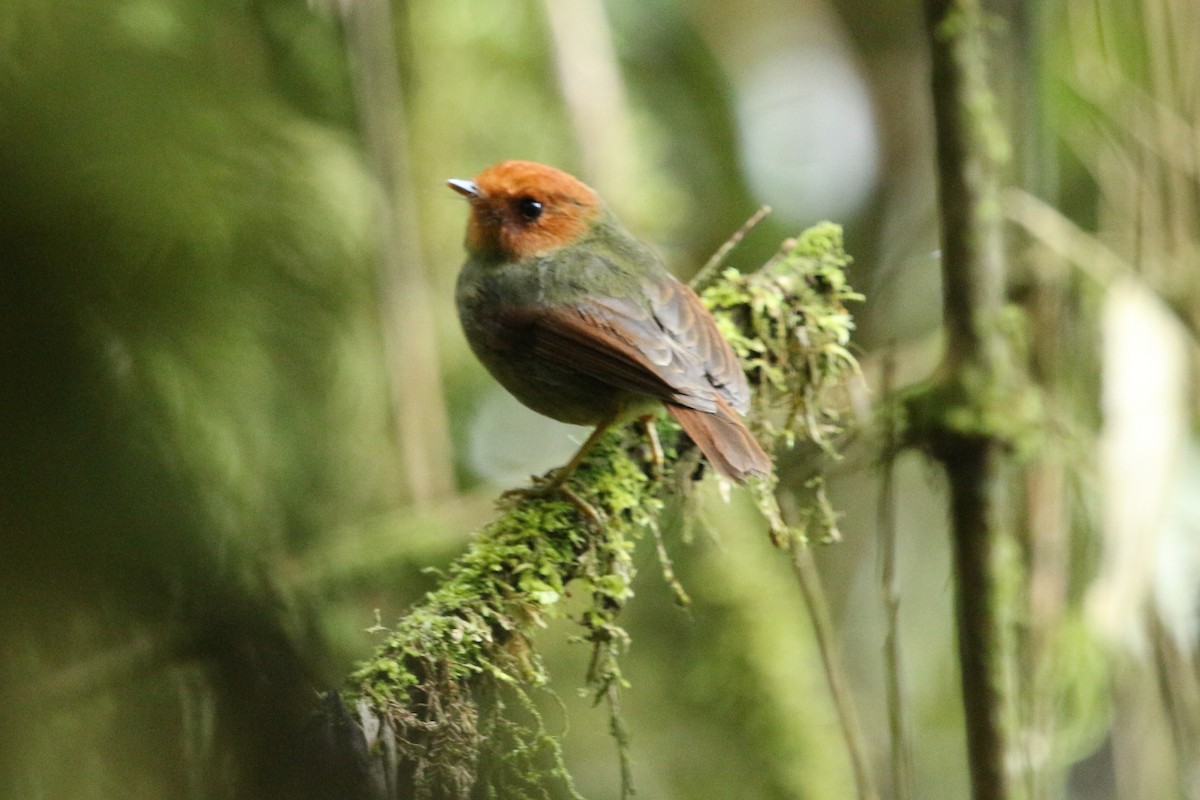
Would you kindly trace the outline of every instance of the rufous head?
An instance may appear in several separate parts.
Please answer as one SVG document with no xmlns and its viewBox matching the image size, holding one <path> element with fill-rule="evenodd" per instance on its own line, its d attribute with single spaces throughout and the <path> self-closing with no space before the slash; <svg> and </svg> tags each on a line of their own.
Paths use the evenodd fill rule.
<svg viewBox="0 0 1200 800">
<path fill-rule="evenodd" d="M 507 260 L 519 260 L 547 253 L 577 241 L 589 228 L 600 212 L 601 201 L 595 192 L 576 178 L 555 168 L 534 162 L 509 160 L 488 167 L 473 180 L 452 179 L 447 184 L 470 201 L 471 213 L 467 228 L 466 245 L 469 252 L 476 255 L 497 255 Z"/>
</svg>

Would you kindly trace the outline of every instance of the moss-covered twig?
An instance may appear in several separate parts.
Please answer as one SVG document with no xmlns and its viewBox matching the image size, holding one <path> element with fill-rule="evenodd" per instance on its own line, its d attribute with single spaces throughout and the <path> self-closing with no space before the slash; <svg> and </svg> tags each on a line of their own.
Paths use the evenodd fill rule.
<svg viewBox="0 0 1200 800">
<path fill-rule="evenodd" d="M 560 791 L 574 792 L 556 741 L 544 727 L 530 693 L 548 682 L 548 675 L 532 644 L 534 633 L 547 617 L 570 615 L 595 651 L 587 680 L 598 702 L 609 702 L 622 763 L 623 795 L 631 792 L 624 730 L 615 704 L 623 682 L 618 661 L 628 639 L 616 616 L 632 594 L 634 544 L 647 529 L 654 530 L 667 493 L 685 491 L 698 474 L 692 448 L 665 417 L 657 423 L 666 461 L 661 478 L 650 468 L 641 431 L 634 427 L 612 431 L 598 443 L 572 477 L 571 489 L 606 520 L 600 527 L 582 518 L 577 505 L 559 498 L 523 498 L 483 529 L 432 591 L 389 631 L 375 654 L 351 674 L 344 696 L 359 713 L 393 786 L 412 788 L 399 793 L 421 798 L 496 797 L 550 797 L 556 782 Z M 856 297 L 845 280 L 840 228 L 825 223 L 788 242 L 766 266 L 750 275 L 727 269 L 702 295 L 740 356 L 757 391 L 751 424 L 765 444 L 789 444 L 802 436 L 826 444 L 839 426 L 840 403 L 826 396 L 856 365 L 846 346 L 852 324 L 843 302 Z M 759 494 L 769 496 L 770 483 Z"/>
<path fill-rule="evenodd" d="M 998 172 L 1008 148 L 986 77 L 983 11 L 978 0 L 925 0 L 931 59 L 942 241 L 944 316 L 947 345 L 940 375 L 909 393 L 907 438 L 929 451 L 944 467 L 950 488 L 959 655 L 972 793 L 975 800 L 1002 800 L 1008 796 L 1005 763 L 1007 746 L 1001 721 L 1003 699 L 996 676 L 1000 634 L 993 560 L 1002 527 L 999 499 L 1004 484 L 1004 455 L 1028 440 L 1036 401 L 1016 371 L 1005 332 L 1005 268 L 1002 248 Z"/>
</svg>

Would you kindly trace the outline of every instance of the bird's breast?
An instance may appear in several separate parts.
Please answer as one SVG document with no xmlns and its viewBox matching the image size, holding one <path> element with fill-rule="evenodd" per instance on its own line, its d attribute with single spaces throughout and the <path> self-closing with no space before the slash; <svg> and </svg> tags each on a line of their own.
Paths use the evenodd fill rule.
<svg viewBox="0 0 1200 800">
<path fill-rule="evenodd" d="M 513 313 L 537 303 L 541 292 L 539 279 L 535 271 L 483 264 L 473 260 L 467 262 L 459 276 L 456 288 L 456 302 L 461 324 L 468 342 L 475 353 L 488 367 L 488 358 L 506 354 L 519 346 L 523 326 L 518 323 L 519 314 Z"/>
<path fill-rule="evenodd" d="M 527 407 L 557 420 L 577 424 L 597 424 L 628 406 L 632 399 L 628 394 L 598 379 L 566 366 L 546 361 L 535 354 L 533 344 L 534 329 L 530 321 L 538 318 L 538 312 L 549 305 L 547 294 L 553 299 L 571 292 L 567 285 L 547 285 L 545 270 L 538 263 L 496 266 L 468 262 L 459 277 L 456 298 L 461 325 L 472 351 L 493 377 Z"/>
</svg>

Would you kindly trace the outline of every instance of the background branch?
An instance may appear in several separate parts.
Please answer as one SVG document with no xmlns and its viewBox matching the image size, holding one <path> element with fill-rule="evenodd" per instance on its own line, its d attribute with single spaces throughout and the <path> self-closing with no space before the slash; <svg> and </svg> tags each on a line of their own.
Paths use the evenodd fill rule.
<svg viewBox="0 0 1200 800">
<path fill-rule="evenodd" d="M 950 489 L 958 647 L 972 792 L 975 800 L 998 800 L 1007 797 L 1005 764 L 1006 744 L 1002 723 L 1003 702 L 996 675 L 999 635 L 996 581 L 993 575 L 994 548 L 1003 529 L 998 501 L 1004 487 L 1003 460 L 1028 423 L 1031 400 L 1023 393 L 1007 355 L 1007 343 L 1000 326 L 1004 297 L 1004 273 L 996 169 L 1007 154 L 1007 144 L 995 113 L 994 101 L 986 79 L 982 10 L 976 0 L 925 0 L 935 124 L 942 247 L 944 317 L 946 348 L 939 377 L 910 395 L 911 436 L 944 466 Z"/>
<path fill-rule="evenodd" d="M 903 671 L 903 661 L 899 635 L 899 615 L 901 598 L 897 568 L 897 549 L 898 545 L 896 511 L 895 464 L 897 445 L 894 415 L 887 414 L 884 421 L 880 492 L 877 508 L 877 529 L 879 533 L 881 595 L 885 612 L 885 688 L 890 745 L 890 765 L 893 795 L 899 800 L 909 800 L 912 796 L 912 751 L 905 711 Z M 881 393 L 885 403 L 892 402 L 894 389 L 895 356 L 890 347 L 885 354 L 882 368 Z"/>
<path fill-rule="evenodd" d="M 384 196 L 379 208 L 383 235 L 379 282 L 380 313 L 393 407 L 393 422 L 409 500 L 420 509 L 428 506 L 453 492 L 449 427 L 439 368 L 431 290 L 420 245 L 420 221 L 412 198 L 416 196 L 410 164 L 408 134 L 394 38 L 396 28 L 388 0 L 357 0 L 340 4 L 349 66 L 364 145 Z"/>
</svg>

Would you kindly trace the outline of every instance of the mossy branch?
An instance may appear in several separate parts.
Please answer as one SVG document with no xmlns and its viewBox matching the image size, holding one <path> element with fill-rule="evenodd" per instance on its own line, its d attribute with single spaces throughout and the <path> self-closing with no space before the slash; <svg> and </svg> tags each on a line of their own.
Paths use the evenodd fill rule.
<svg viewBox="0 0 1200 800">
<path fill-rule="evenodd" d="M 944 322 L 947 342 L 942 368 L 931 381 L 908 392 L 903 408 L 907 415 L 905 439 L 929 452 L 945 469 L 950 490 L 959 657 L 972 792 L 974 800 L 1002 800 L 1008 796 L 1005 762 L 1007 749 L 1002 723 L 1003 699 L 996 676 L 1000 649 L 999 602 L 993 570 L 994 553 L 1003 528 L 1000 500 L 1005 480 L 1004 458 L 1037 440 L 1038 399 L 1022 378 L 1013 357 L 1011 321 L 1005 302 L 1005 272 L 998 187 L 1000 166 L 1007 157 L 1008 144 L 995 109 L 995 101 L 987 80 L 983 11 L 978 0 L 925 0 L 936 138 L 943 263 Z"/>
<path fill-rule="evenodd" d="M 665 415 L 657 423 L 666 461 L 660 476 L 651 467 L 642 433 L 636 426 L 612 431 L 597 444 L 571 478 L 571 489 L 604 518 L 604 525 L 591 524 L 567 499 L 526 497 L 503 506 L 500 516 L 480 531 L 465 553 L 445 571 L 439 584 L 391 629 L 378 628 L 385 640 L 350 676 L 342 698 L 356 710 L 393 795 L 422 798 L 541 797 L 575 794 L 556 740 L 544 726 L 531 693 L 550 680 L 532 640 L 547 618 L 569 616 L 580 628 L 579 639 L 594 647 L 587 682 L 597 701 L 609 703 L 622 761 L 623 796 L 631 793 L 624 731 L 616 706 L 623 683 L 619 660 L 628 638 L 616 618 L 632 594 L 634 544 L 649 530 L 657 537 L 658 518 L 668 495 L 685 494 L 701 473 L 694 449 Z M 826 222 L 791 240 L 762 268 L 746 275 L 728 268 L 701 295 L 744 363 L 756 393 L 750 424 L 766 446 L 789 445 L 801 437 L 826 445 L 840 426 L 841 402 L 830 395 L 857 366 L 847 347 L 853 324 L 843 302 L 858 298 L 846 282 L 840 227 Z M 769 496 L 772 481 L 758 491 Z"/>
</svg>

